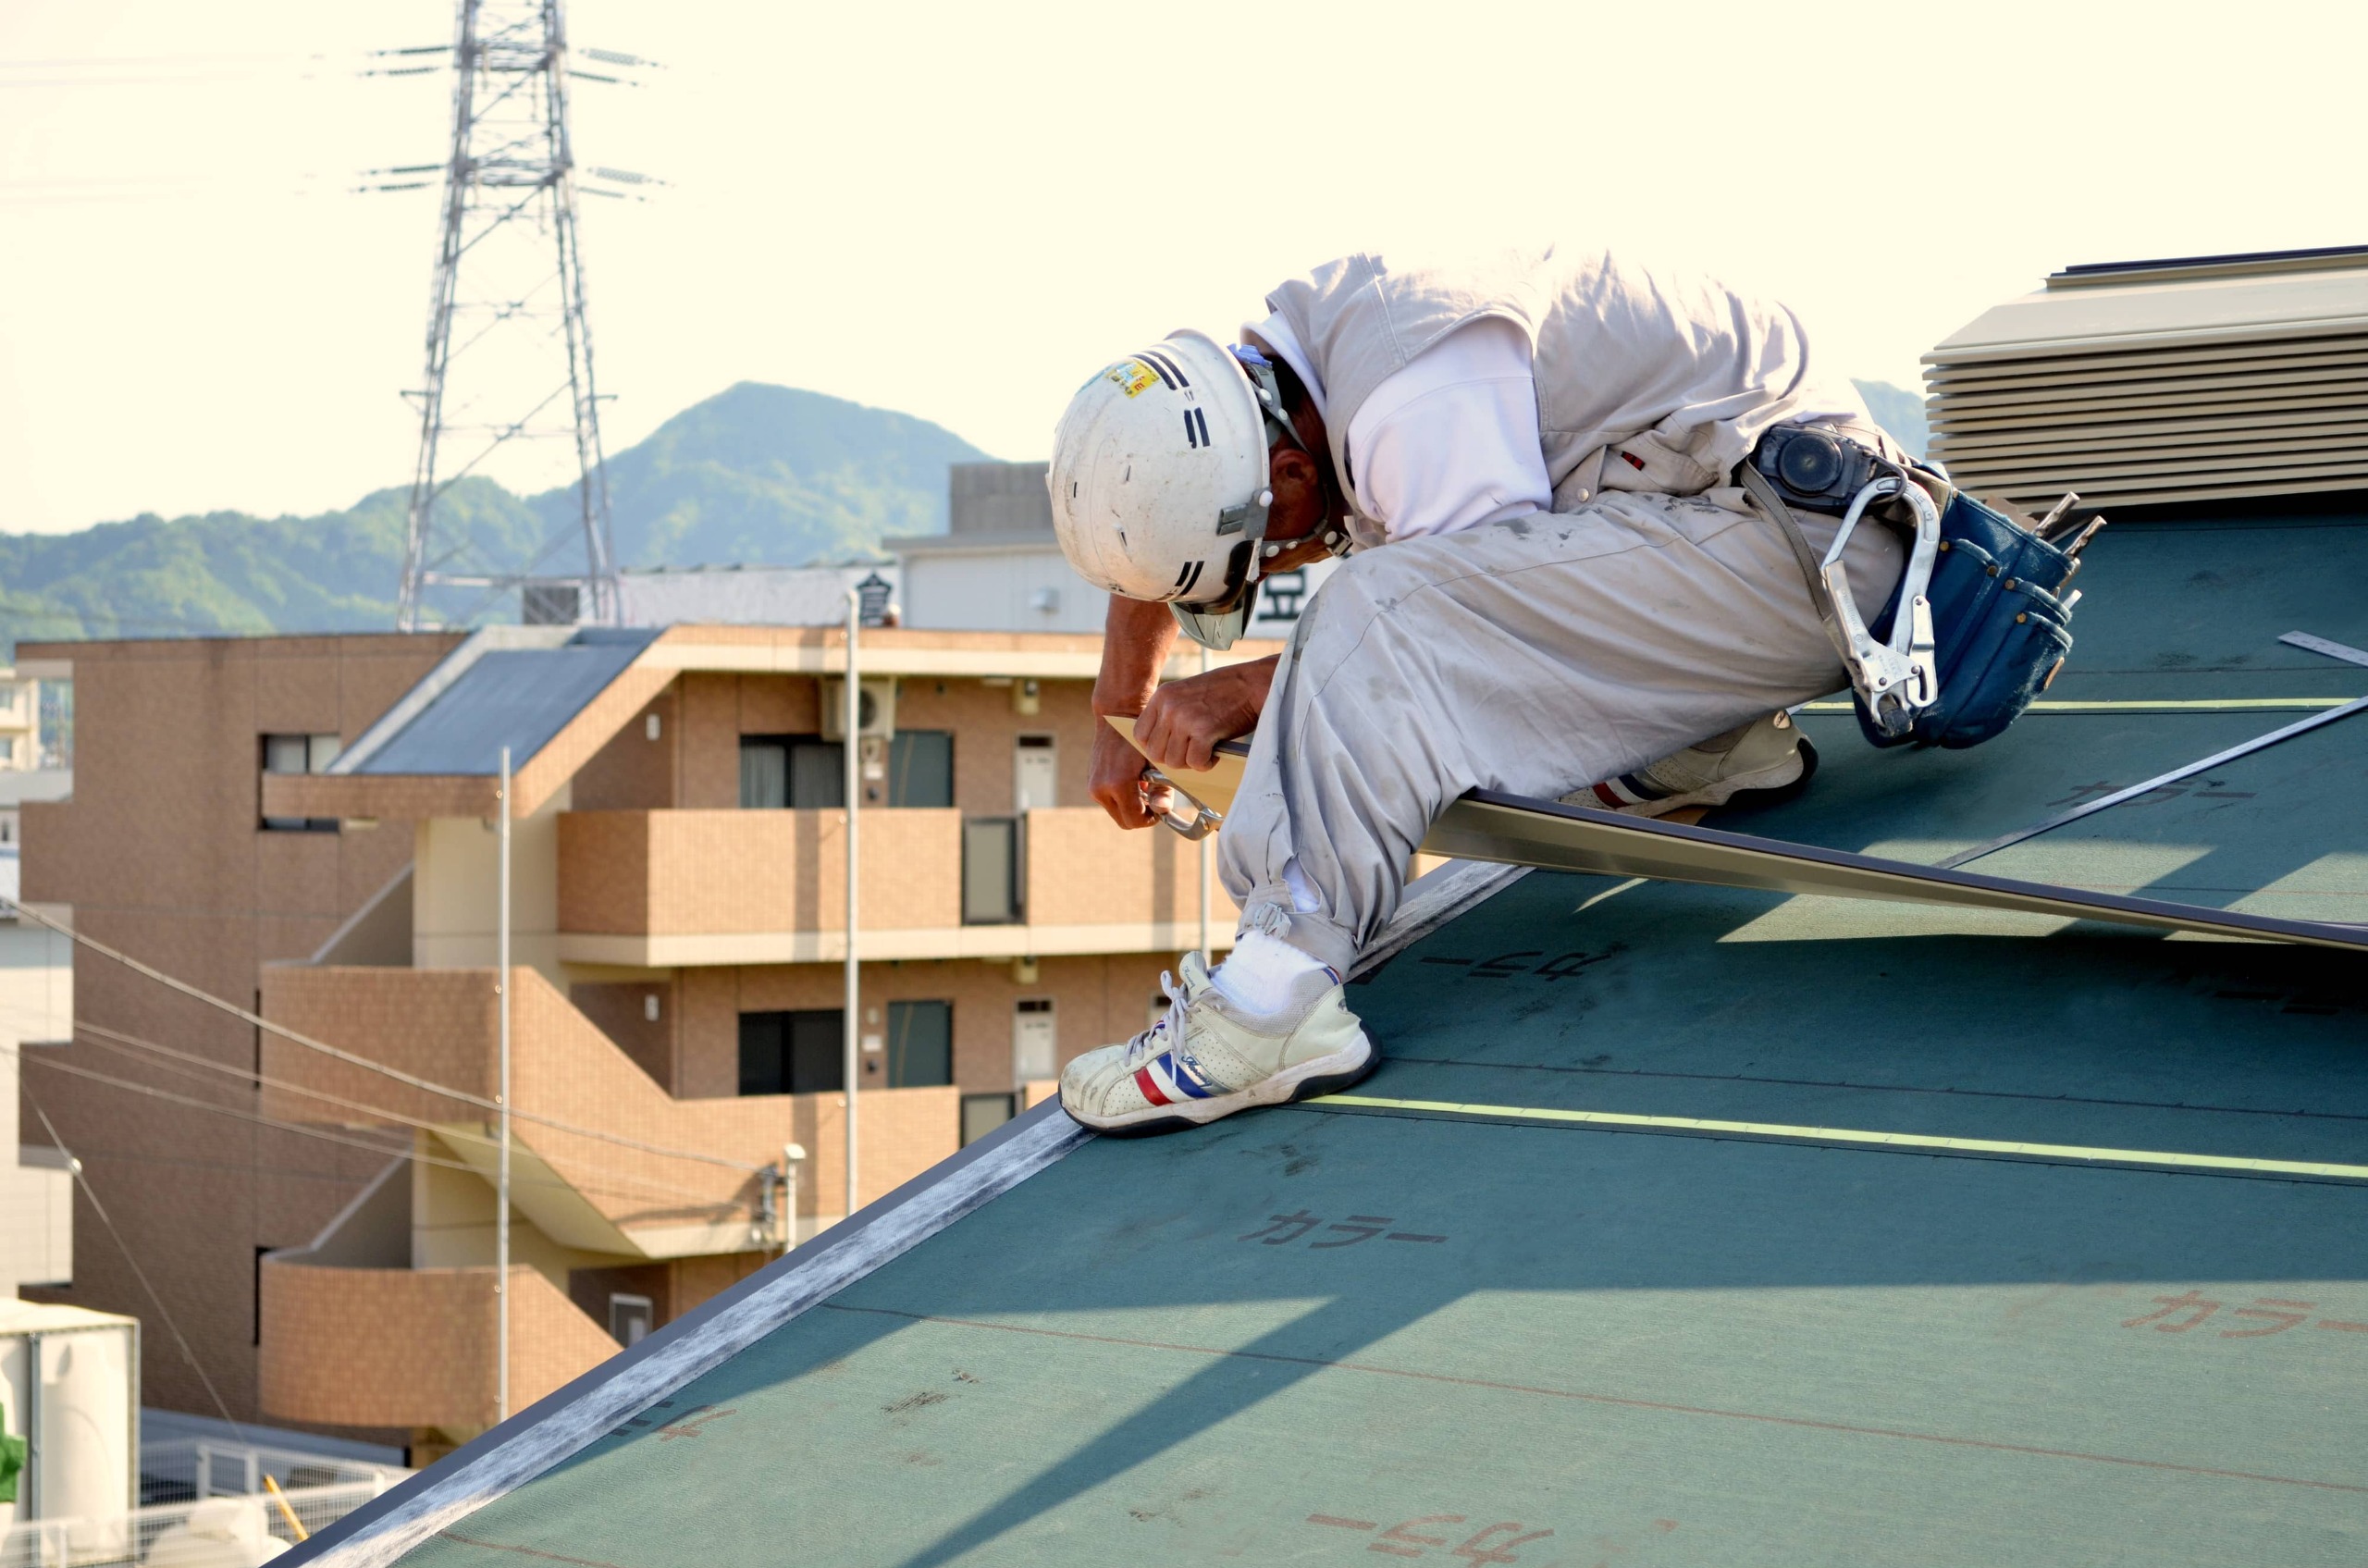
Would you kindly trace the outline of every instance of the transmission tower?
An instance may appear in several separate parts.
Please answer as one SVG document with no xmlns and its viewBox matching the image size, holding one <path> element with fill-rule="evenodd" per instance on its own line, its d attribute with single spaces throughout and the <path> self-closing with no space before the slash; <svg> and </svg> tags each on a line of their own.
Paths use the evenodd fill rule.
<svg viewBox="0 0 2368 1568">
<path fill-rule="evenodd" d="M 451 62 L 454 78 L 451 148 L 444 171 L 440 237 L 426 338 L 426 377 L 416 393 L 421 432 L 410 502 L 398 625 L 411 631 L 423 625 L 423 593 L 434 586 L 480 590 L 475 606 L 448 619 L 465 624 L 516 589 L 527 623 L 614 622 L 618 601 L 604 459 L 580 250 L 569 116 L 569 60 L 562 0 L 459 0 Z M 471 474 L 570 486 L 573 492 L 565 522 L 542 543 L 501 559 L 438 512 L 453 484 Z"/>
</svg>

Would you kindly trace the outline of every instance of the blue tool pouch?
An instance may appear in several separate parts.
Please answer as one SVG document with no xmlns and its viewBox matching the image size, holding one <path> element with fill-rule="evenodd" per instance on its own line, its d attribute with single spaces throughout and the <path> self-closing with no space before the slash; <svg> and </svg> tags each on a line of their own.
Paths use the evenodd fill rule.
<svg viewBox="0 0 2368 1568">
<path fill-rule="evenodd" d="M 2078 565 L 2074 556 L 1963 492 L 1952 492 L 1941 514 L 1941 541 L 1926 593 L 1930 606 L 1938 674 L 1938 698 L 1904 734 L 1886 735 L 1874 724 L 1862 699 L 1856 703 L 1861 732 L 1877 747 L 1908 744 L 1959 748 L 1979 745 L 2004 731 L 2047 686 L 2071 649 L 2070 606 L 2058 595 Z M 1897 589 L 1880 622 L 1884 636 L 1900 605 Z"/>
</svg>

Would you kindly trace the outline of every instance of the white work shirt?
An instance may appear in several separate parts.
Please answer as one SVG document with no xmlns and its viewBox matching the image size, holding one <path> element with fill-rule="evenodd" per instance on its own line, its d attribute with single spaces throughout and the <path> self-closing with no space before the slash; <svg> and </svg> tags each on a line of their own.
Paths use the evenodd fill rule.
<svg viewBox="0 0 2368 1568">
<path fill-rule="evenodd" d="M 1513 322 L 1491 316 L 1458 327 L 1383 381 L 1356 413 L 1347 435 L 1346 448 L 1357 510 L 1381 526 L 1390 541 L 1450 534 L 1548 508 L 1552 492 L 1537 432 L 1536 397 L 1528 336 Z M 1326 412 L 1325 391 L 1288 324 L 1276 315 L 1245 327 L 1273 348 L 1297 375 L 1322 416 Z"/>
</svg>

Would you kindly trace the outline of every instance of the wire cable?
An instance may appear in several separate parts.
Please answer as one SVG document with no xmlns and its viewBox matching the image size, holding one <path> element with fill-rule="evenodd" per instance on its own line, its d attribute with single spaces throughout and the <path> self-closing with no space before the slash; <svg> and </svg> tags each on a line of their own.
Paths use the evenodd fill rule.
<svg viewBox="0 0 2368 1568">
<path fill-rule="evenodd" d="M 407 1158 L 436 1167 L 482 1175 L 478 1168 L 460 1160 L 423 1154 L 413 1148 L 390 1145 L 263 1115 L 136 1082 L 43 1056 L 29 1058 L 35 1065 L 149 1097 L 301 1136 L 360 1149 L 391 1158 Z M 526 1176 L 515 1179 L 531 1184 L 577 1191 L 600 1191 L 614 1196 L 648 1198 L 648 1194 L 590 1187 L 553 1179 Z M 697 1206 L 712 1209 L 740 1209 L 739 1204 L 709 1202 Z"/>
<path fill-rule="evenodd" d="M 355 1067 L 389 1077 L 411 1087 L 490 1111 L 502 1109 L 494 1100 L 413 1075 L 291 1031 L 227 999 L 217 997 L 83 933 L 19 901 L 9 899 L 3 901 L 18 915 L 191 998 L 225 1012 L 252 1026 Z M 515 1118 L 647 1154 L 697 1162 L 753 1174 L 765 1166 L 697 1152 L 671 1148 L 512 1107 L 510 1114 Z"/>
<path fill-rule="evenodd" d="M 415 1117 L 365 1102 L 319 1091 L 98 1026 L 77 1022 L 74 1030 L 103 1048 L 120 1051 L 127 1045 L 261 1087 L 312 1099 L 449 1139 L 464 1138 L 492 1146 L 490 1136 L 462 1132 L 453 1125 Z M 572 1183 L 586 1191 L 603 1191 L 619 1197 L 684 1197 L 716 1207 L 725 1204 L 692 1190 L 654 1181 L 637 1190 Z M 563 1161 L 540 1151 L 534 1151 L 540 1159 L 555 1167 L 564 1163 L 597 1170 L 586 1162 L 571 1157 Z"/>
<path fill-rule="evenodd" d="M 39 1100 L 20 1080 L 18 1088 L 31 1103 L 38 1118 L 65 1159 L 68 1171 L 117 1247 L 188 1362 L 223 1417 L 242 1442 L 248 1441 L 247 1435 L 228 1408 L 147 1275 L 119 1232 L 100 1198 Z"/>
</svg>

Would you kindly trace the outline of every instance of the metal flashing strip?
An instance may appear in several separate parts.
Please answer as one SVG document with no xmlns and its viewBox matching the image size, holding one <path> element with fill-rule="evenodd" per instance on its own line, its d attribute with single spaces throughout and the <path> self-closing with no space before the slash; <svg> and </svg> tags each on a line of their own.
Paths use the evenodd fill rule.
<svg viewBox="0 0 2368 1568">
<path fill-rule="evenodd" d="M 1067 1154 L 1092 1136 L 1049 1101 L 932 1168 L 783 1260 L 599 1365 L 298 1547 L 283 1560 L 291 1568 L 309 1562 L 339 1568 L 385 1568 L 443 1529 L 573 1456 L 626 1419 L 733 1357 L 824 1300 Z"/>
<path fill-rule="evenodd" d="M 2368 698 L 2361 698 L 2268 733 L 2032 824 L 1982 843 L 1936 862 L 1939 869 L 1949 870 L 2064 826 L 2192 775 L 2265 748 L 2279 742 L 2368 709 Z"/>
<path fill-rule="evenodd" d="M 1432 853 L 1602 875 L 1646 878 L 1799 895 L 1837 896 L 2010 911 L 2246 940 L 2263 940 L 2368 952 L 2368 927 L 2290 920 L 2022 881 L 1476 790 L 1455 802 L 1437 821 L 1421 847 Z M 2316 717 L 2288 730 L 2315 725 L 2368 704 L 2364 698 L 2350 708 Z"/>
<path fill-rule="evenodd" d="M 2340 707 L 2352 699 L 2342 698 L 2256 698 L 2145 699 L 2068 699 L 2033 702 L 2027 712 L 2038 716 L 2107 713 L 2150 713 L 2274 711 L 2318 712 Z M 1855 705 L 1850 701 L 1819 700 L 1801 705 L 1793 711 L 1842 714 L 1853 712 Z"/>
<path fill-rule="evenodd" d="M 2368 666 L 2368 651 L 2300 631 L 2291 631 L 2279 636 L 2279 642 L 2362 666 Z"/>
<path fill-rule="evenodd" d="M 1336 1107 L 1549 1122 L 1629 1130 L 1787 1142 L 1859 1145 L 1924 1151 L 2288 1178 L 2331 1179 L 2368 1182 L 2368 1166 L 1965 1138 L 1926 1134 L 1580 1110 L 1388 1098 L 1350 1093 L 1320 1096 L 1301 1103 L 1303 1107 Z"/>
<path fill-rule="evenodd" d="M 2367 697 L 2319 713 L 2195 764 L 1932 866 L 1894 860 L 1482 790 L 1472 791 L 1448 806 L 1419 846 L 1423 851 L 1461 859 L 1628 878 L 1633 877 L 1777 892 L 2013 911 L 2218 936 L 2368 951 L 2368 928 L 2255 915 L 1957 870 L 1955 865 L 2188 774 L 2368 707 Z M 1222 810 L 1229 810 L 1246 762 L 1247 746 L 1235 740 L 1222 744 L 1211 771 L 1181 773 L 1172 781 Z M 1113 719 L 1112 724 L 1131 739 L 1130 723 Z"/>
</svg>

